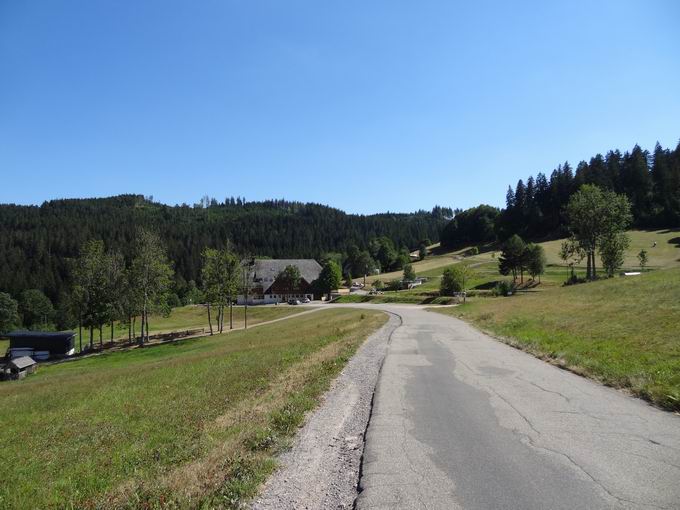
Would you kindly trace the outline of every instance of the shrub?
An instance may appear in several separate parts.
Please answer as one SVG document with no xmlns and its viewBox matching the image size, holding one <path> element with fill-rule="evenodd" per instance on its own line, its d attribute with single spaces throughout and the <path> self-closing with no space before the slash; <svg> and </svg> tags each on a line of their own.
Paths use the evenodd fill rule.
<svg viewBox="0 0 680 510">
<path fill-rule="evenodd" d="M 493 294 L 497 296 L 508 296 L 513 294 L 515 287 L 514 283 L 509 281 L 504 280 L 502 281 L 498 282 L 493 290 Z"/>
<path fill-rule="evenodd" d="M 467 251 L 468 256 L 472 256 L 477 255 L 479 254 L 479 250 L 478 247 L 474 246 Z"/>
<path fill-rule="evenodd" d="M 440 294 L 444 296 L 451 296 L 458 292 L 463 292 L 465 276 L 462 270 L 459 267 L 455 266 L 447 269 L 443 273 L 440 285 Z"/>
<path fill-rule="evenodd" d="M 387 286 L 388 290 L 396 291 L 397 290 L 401 290 L 402 286 L 402 281 L 398 279 L 397 279 L 389 281 Z"/>
</svg>

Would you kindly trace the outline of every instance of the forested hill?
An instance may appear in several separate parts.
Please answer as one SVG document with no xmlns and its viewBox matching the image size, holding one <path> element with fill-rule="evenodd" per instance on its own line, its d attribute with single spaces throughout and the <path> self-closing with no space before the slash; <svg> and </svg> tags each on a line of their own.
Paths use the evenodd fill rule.
<svg viewBox="0 0 680 510">
<path fill-rule="evenodd" d="M 568 235 L 566 207 L 570 199 L 583 185 L 588 184 L 626 196 L 630 203 L 634 226 L 638 228 L 677 228 L 680 224 L 680 141 L 674 149 L 663 148 L 658 142 L 652 153 L 636 145 L 629 151 L 610 150 L 605 155 L 597 154 L 588 161 L 581 161 L 574 170 L 568 161 L 547 174 L 540 172 L 524 181 L 520 179 L 515 188 L 509 187 L 506 196 L 506 208 L 502 210 L 488 205 L 482 205 L 463 211 L 456 211 L 456 216 L 442 231 L 440 239 L 442 246 L 451 247 L 506 240 L 514 234 L 526 239 L 541 239 L 562 237 Z"/>
<path fill-rule="evenodd" d="M 201 252 L 206 247 L 224 247 L 229 240 L 237 252 L 278 258 L 317 257 L 326 252 L 345 252 L 353 244 L 364 249 L 370 239 L 379 236 L 387 236 L 399 247 L 415 249 L 423 239 L 438 240 L 441 228 L 451 214 L 450 209 L 436 207 L 430 212 L 421 211 L 411 214 L 352 215 L 327 206 L 275 200 L 262 202 L 246 202 L 240 199 L 228 199 L 223 203 L 207 199 L 196 205 L 169 206 L 157 203 L 138 195 L 124 195 L 110 198 L 56 200 L 35 206 L 0 205 L 0 290 L 16 296 L 23 290 L 31 288 L 41 289 L 54 301 L 59 301 L 60 294 L 67 289 L 68 259 L 76 256 L 83 243 L 91 239 L 102 239 L 108 248 L 117 248 L 129 259 L 135 232 L 138 226 L 150 227 L 159 233 L 165 243 L 179 279 L 185 281 L 198 280 Z"/>
</svg>

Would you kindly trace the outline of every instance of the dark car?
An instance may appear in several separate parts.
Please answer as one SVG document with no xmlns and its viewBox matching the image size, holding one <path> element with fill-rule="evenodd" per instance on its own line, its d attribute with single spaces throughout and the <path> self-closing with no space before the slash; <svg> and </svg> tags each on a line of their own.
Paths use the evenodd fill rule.
<svg viewBox="0 0 680 510">
<path fill-rule="evenodd" d="M 300 305 L 300 301 L 297 299 L 289 299 L 288 302 L 289 305 Z"/>
</svg>

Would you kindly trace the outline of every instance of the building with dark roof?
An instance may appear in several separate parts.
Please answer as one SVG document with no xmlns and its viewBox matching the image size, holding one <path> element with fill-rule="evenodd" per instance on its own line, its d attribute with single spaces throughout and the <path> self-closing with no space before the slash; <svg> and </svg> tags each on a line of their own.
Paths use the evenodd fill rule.
<svg viewBox="0 0 680 510">
<path fill-rule="evenodd" d="M 248 304 L 268 304 L 285 302 L 291 299 L 314 299 L 313 283 L 319 278 L 322 267 L 315 259 L 255 259 L 250 266 L 248 280 L 250 288 L 248 298 Z M 295 266 L 299 270 L 301 278 L 299 284 L 294 288 L 290 288 L 277 277 L 289 266 Z M 238 295 L 238 304 L 244 304 L 246 300 L 244 295 Z"/>
<path fill-rule="evenodd" d="M 75 333 L 69 331 L 59 332 L 15 331 L 5 335 L 10 340 L 9 353 L 11 358 L 26 356 L 31 356 L 41 360 L 51 358 L 56 358 L 69 356 L 75 353 Z"/>
</svg>

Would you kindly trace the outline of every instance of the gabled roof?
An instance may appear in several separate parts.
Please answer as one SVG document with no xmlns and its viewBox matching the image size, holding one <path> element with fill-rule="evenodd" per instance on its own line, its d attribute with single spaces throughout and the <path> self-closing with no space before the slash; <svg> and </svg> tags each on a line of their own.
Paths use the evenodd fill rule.
<svg viewBox="0 0 680 510">
<path fill-rule="evenodd" d="M 24 357 L 20 357 L 12 359 L 9 364 L 19 370 L 27 368 L 36 364 L 36 362 L 31 357 L 27 356 L 22 356 Z"/>
<path fill-rule="evenodd" d="M 252 278 L 256 282 L 261 285 L 264 293 L 273 283 L 276 278 L 287 266 L 292 265 L 298 268 L 301 276 L 308 284 L 318 279 L 323 267 L 314 259 L 256 259 L 254 262 Z"/>
</svg>

